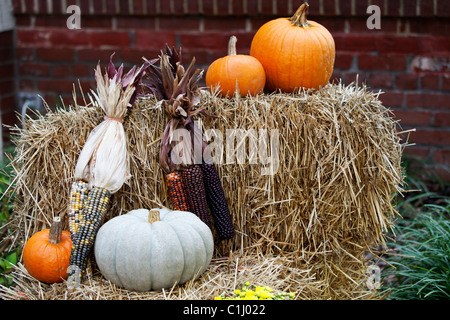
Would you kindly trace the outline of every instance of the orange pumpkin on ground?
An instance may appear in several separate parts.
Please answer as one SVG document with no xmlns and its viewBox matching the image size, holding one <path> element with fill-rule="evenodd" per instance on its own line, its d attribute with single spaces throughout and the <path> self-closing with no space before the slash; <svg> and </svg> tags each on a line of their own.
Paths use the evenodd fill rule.
<svg viewBox="0 0 450 320">
<path fill-rule="evenodd" d="M 248 55 L 237 54 L 236 47 L 237 38 L 233 36 L 229 39 L 228 50 L 228 55 L 214 61 L 208 68 L 205 81 L 208 88 L 213 91 L 216 86 L 219 86 L 220 90 L 220 95 L 223 97 L 229 97 L 234 95 L 237 87 L 241 95 L 255 95 L 261 93 L 264 89 L 266 79 L 263 66 L 261 64 L 256 58 Z"/>
<path fill-rule="evenodd" d="M 307 89 L 312 88 L 317 89 L 327 84 L 332 74 L 335 60 L 335 45 L 333 37 L 328 30 L 317 22 L 306 20 L 306 14 L 309 4 L 303 3 L 291 18 L 279 18 L 268 22 L 259 29 L 252 40 L 250 55 L 258 59 L 264 67 L 266 75 L 266 90 L 273 91 L 292 92 L 301 88 Z"/>
<path fill-rule="evenodd" d="M 23 260 L 25 267 L 32 276 L 38 280 L 47 283 L 51 283 L 60 282 L 67 279 L 67 270 L 69 263 L 72 243 L 69 231 L 62 231 L 62 223 L 60 217 L 55 217 L 50 228 L 35 233 L 26 243 L 23 252 Z"/>
</svg>

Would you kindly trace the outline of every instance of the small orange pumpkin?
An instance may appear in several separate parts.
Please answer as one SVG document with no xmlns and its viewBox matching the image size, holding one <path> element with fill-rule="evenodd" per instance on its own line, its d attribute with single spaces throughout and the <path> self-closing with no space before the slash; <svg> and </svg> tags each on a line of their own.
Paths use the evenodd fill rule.
<svg viewBox="0 0 450 320">
<path fill-rule="evenodd" d="M 66 231 L 62 231 L 62 223 L 60 217 L 55 217 L 50 228 L 35 233 L 26 243 L 23 252 L 23 258 L 24 266 L 33 277 L 40 281 L 47 283 L 53 283 L 60 282 L 67 278 L 67 270 L 69 263 L 72 244 L 70 232 Z"/>
<path fill-rule="evenodd" d="M 229 39 L 228 50 L 228 55 L 214 61 L 208 68 L 205 79 L 207 87 L 209 87 L 211 91 L 217 86 L 219 86 L 221 97 L 231 96 L 235 94 L 237 88 L 242 95 L 255 95 L 261 93 L 264 89 L 266 79 L 263 66 L 261 64 L 257 59 L 249 55 L 237 54 L 236 47 L 237 38 L 233 36 Z"/>
<path fill-rule="evenodd" d="M 266 77 L 266 90 L 271 91 L 280 90 L 284 92 L 292 92 L 301 88 L 311 88 L 318 89 L 328 83 L 333 71 L 335 56 L 335 45 L 333 37 L 327 29 L 315 21 L 307 21 L 306 14 L 309 4 L 303 3 L 291 18 L 278 18 L 265 23 L 256 33 L 251 44 L 250 54 L 259 60 L 265 69 Z"/>
</svg>

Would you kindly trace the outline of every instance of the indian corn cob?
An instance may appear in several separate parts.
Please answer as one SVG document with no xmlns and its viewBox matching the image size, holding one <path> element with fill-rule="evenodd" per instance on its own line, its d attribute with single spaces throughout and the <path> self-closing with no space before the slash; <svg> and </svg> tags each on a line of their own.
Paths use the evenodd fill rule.
<svg viewBox="0 0 450 320">
<path fill-rule="evenodd" d="M 77 230 L 81 212 L 82 211 L 85 199 L 88 193 L 88 183 L 81 180 L 78 180 L 73 183 L 71 187 L 70 202 L 68 217 L 69 223 L 69 230 L 71 235 L 72 241 Z"/>
<path fill-rule="evenodd" d="M 94 187 L 90 189 L 81 212 L 77 230 L 72 241 L 72 249 L 68 271 L 69 274 L 67 282 L 69 286 L 77 286 L 81 279 L 82 272 L 86 267 L 88 259 L 94 245 L 96 235 L 98 230 L 103 222 L 105 216 L 110 202 L 110 192 L 106 189 L 98 187 Z"/>
<path fill-rule="evenodd" d="M 223 239 L 231 239 L 234 235 L 234 228 L 230 213 L 221 181 L 215 166 L 214 163 L 202 163 L 200 167 L 203 173 L 206 194 L 208 205 L 212 215 L 216 229 L 220 238 Z"/>
<path fill-rule="evenodd" d="M 186 194 L 183 188 L 182 179 L 180 172 L 176 171 L 166 175 L 166 182 L 168 190 L 169 196 L 171 199 L 174 209 L 180 211 L 189 211 Z"/>
<path fill-rule="evenodd" d="M 187 196 L 187 200 L 189 211 L 195 214 L 206 224 L 211 227 L 209 215 L 208 205 L 206 196 L 206 192 L 204 182 L 203 173 L 199 165 L 193 165 L 192 167 L 186 168 L 181 171 L 183 187 L 185 191 Z"/>
</svg>

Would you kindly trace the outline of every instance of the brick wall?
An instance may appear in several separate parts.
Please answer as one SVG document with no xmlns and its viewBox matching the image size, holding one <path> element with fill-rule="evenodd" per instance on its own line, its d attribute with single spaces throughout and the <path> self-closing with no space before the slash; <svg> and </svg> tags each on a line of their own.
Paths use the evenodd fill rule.
<svg viewBox="0 0 450 320">
<path fill-rule="evenodd" d="M 205 68 L 215 59 L 226 54 L 226 44 L 230 35 L 236 35 L 238 52 L 248 53 L 253 35 L 262 24 L 276 17 L 290 16 L 303 1 L 294 0 L 122 0 L 16 0 L 14 6 L 17 28 L 18 91 L 38 92 L 51 104 L 60 94 L 69 104 L 73 82 L 79 79 L 85 90 L 93 84 L 93 69 L 99 59 L 105 63 L 112 52 L 116 52 L 117 61 L 132 64 L 141 63 L 141 57 L 154 58 L 165 44 L 182 46 L 185 62 L 195 56 L 199 65 Z M 356 75 L 374 90 L 382 90 L 381 100 L 394 111 L 404 129 L 417 128 L 409 139 L 417 145 L 406 151 L 450 166 L 450 0 L 310 0 L 309 19 L 323 24 L 334 36 L 337 53 L 333 79 L 348 83 L 355 81 Z M 66 21 L 70 15 L 66 11 L 67 5 L 78 4 L 81 9 L 81 30 L 70 30 L 66 29 Z M 369 30 L 366 26 L 366 21 L 369 16 L 366 12 L 368 5 L 378 5 L 381 10 L 381 30 Z M 443 177 L 450 181 L 450 174 L 443 173 Z"/>
<path fill-rule="evenodd" d="M 14 34 L 12 30 L 0 32 L 0 101 L 1 119 L 3 124 L 10 125 L 14 123 L 16 118 L 15 111 L 15 74 L 14 69 L 15 65 L 14 60 Z M 3 139 L 7 139 L 6 135 Z"/>
</svg>

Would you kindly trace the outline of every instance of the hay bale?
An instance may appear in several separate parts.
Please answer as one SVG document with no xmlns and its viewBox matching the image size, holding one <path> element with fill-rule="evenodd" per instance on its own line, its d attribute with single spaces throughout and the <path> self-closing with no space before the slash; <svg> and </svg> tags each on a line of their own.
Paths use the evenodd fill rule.
<svg viewBox="0 0 450 320">
<path fill-rule="evenodd" d="M 253 165 L 249 159 L 240 164 L 223 161 L 218 167 L 236 229 L 236 238 L 216 244 L 216 257 L 228 255 L 230 251 L 249 252 L 265 255 L 295 257 L 292 261 L 296 267 L 314 270 L 314 280 L 326 283 L 320 296 L 326 298 L 338 298 L 344 289 L 349 297 L 360 290 L 365 278 L 365 266 L 364 253 L 377 245 L 384 243 L 384 235 L 392 223 L 395 213 L 391 198 L 402 189 L 401 156 L 402 150 L 396 122 L 378 99 L 378 94 L 354 85 L 331 84 L 318 91 L 293 94 L 274 94 L 245 98 L 221 99 L 204 91 L 200 105 L 208 105 L 207 112 L 218 118 L 202 117 L 203 131 L 213 128 L 226 135 L 227 129 L 244 129 L 247 134 L 253 129 L 278 130 L 279 144 L 278 167 L 274 175 L 261 175 L 266 165 L 257 161 Z M 101 111 L 93 106 L 75 107 L 59 110 L 26 122 L 23 129 L 17 130 L 17 154 L 12 164 L 16 173 L 14 182 L 16 226 L 25 240 L 35 232 L 49 226 L 53 216 L 60 215 L 66 224 L 69 193 L 76 161 L 89 133 L 103 118 Z M 112 204 L 108 218 L 139 208 L 170 207 L 162 171 L 159 166 L 159 144 L 166 122 L 165 114 L 154 99 L 139 99 L 122 122 L 128 138 L 132 177 L 124 187 L 112 197 Z"/>
</svg>

